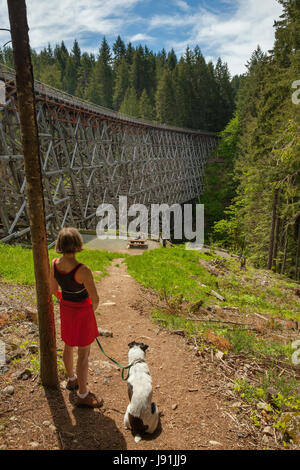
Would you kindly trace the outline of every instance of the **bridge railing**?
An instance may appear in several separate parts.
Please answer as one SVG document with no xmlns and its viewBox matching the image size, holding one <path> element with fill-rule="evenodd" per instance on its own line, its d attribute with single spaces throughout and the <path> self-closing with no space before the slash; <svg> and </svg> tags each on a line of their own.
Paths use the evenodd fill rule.
<svg viewBox="0 0 300 470">
<path fill-rule="evenodd" d="M 216 133 L 206 131 L 182 128 L 134 117 L 94 104 L 86 100 L 72 95 L 36 80 L 35 81 L 35 92 L 42 97 L 62 102 L 71 106 L 113 119 L 127 122 L 132 124 L 141 125 L 146 127 L 150 127 L 158 129 L 197 135 L 210 136 L 218 137 Z M 5 65 L 0 63 L 0 80 L 15 82 L 15 73 L 13 69 L 11 69 Z"/>
</svg>

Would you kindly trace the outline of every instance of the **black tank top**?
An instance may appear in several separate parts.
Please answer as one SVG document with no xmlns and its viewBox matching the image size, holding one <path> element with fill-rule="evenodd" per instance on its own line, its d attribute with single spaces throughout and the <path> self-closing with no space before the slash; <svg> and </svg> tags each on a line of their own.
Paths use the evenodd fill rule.
<svg viewBox="0 0 300 470">
<path fill-rule="evenodd" d="M 75 279 L 75 273 L 83 263 L 79 263 L 74 269 L 67 273 L 63 273 L 57 268 L 56 263 L 57 259 L 55 259 L 54 264 L 54 276 L 62 290 L 62 298 L 67 301 L 78 302 L 82 301 L 89 297 L 88 292 L 84 286 L 84 284 L 78 283 Z"/>
</svg>

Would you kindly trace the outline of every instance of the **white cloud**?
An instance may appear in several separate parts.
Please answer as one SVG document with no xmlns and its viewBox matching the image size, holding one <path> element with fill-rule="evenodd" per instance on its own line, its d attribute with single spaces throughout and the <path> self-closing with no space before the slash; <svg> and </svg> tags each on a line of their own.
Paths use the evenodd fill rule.
<svg viewBox="0 0 300 470">
<path fill-rule="evenodd" d="M 50 0 L 48 3 L 40 0 L 27 0 L 27 10 L 29 29 L 30 43 L 32 48 L 40 48 L 46 46 L 48 43 L 53 44 L 61 42 L 63 40 L 67 43 L 73 42 L 75 38 L 80 39 L 92 34 L 107 35 L 113 35 L 116 37 L 122 30 L 128 22 L 134 23 L 139 20 L 132 12 L 133 8 L 144 0 L 87 0 L 83 1 L 75 0 Z M 0 27 L 9 27 L 7 7 L 0 8 Z M 0 32 L 0 44 L 3 44 L 9 33 Z"/>
<path fill-rule="evenodd" d="M 190 8 L 191 7 L 187 4 L 188 3 L 182 0 L 174 0 L 175 5 L 184 11 L 188 11 Z"/>
<path fill-rule="evenodd" d="M 244 72 L 246 63 L 259 43 L 263 50 L 267 51 L 273 47 L 274 39 L 273 21 L 278 18 L 282 12 L 282 8 L 276 0 L 234 0 L 225 2 L 236 6 L 235 10 L 230 16 L 222 13 L 213 13 L 202 7 L 191 13 L 159 16 L 155 14 L 149 21 L 149 30 L 164 28 L 173 31 L 189 26 L 190 32 L 184 40 L 176 41 L 167 41 L 166 45 L 167 49 L 173 47 L 177 55 L 183 55 L 187 45 L 192 47 L 198 44 L 205 55 L 213 57 L 215 61 L 219 56 L 228 63 L 232 75 Z"/>
<path fill-rule="evenodd" d="M 265 52 L 273 47 L 274 39 L 273 21 L 278 18 L 282 11 L 281 5 L 275 0 L 219 0 L 220 9 L 213 8 L 208 0 L 199 0 L 197 8 L 183 0 L 171 0 L 175 8 L 170 9 L 170 14 L 164 15 L 155 14 L 157 2 L 153 1 L 153 16 L 141 18 L 136 12 L 135 6 L 151 6 L 153 0 L 49 0 L 48 3 L 42 0 L 27 0 L 28 19 L 31 48 L 41 49 L 49 43 L 53 45 L 64 40 L 67 46 L 71 46 L 76 37 L 82 49 L 91 52 L 96 52 L 103 35 L 116 38 L 118 34 L 132 41 L 154 41 L 156 37 L 160 37 L 159 47 L 170 51 L 172 47 L 179 56 L 183 54 L 187 45 L 194 46 L 198 44 L 205 56 L 213 57 L 215 61 L 219 56 L 227 61 L 232 74 L 245 72 L 245 64 L 259 43 Z M 9 27 L 7 8 L 5 0 L 0 0 L 3 6 L 0 10 L 0 28 Z M 10 39 L 9 33 L 0 31 L 0 46 Z M 221 3 L 231 7 L 231 14 L 224 13 Z M 90 40 L 99 37 L 97 47 Z M 169 39 L 175 37 L 174 41 Z"/>
<path fill-rule="evenodd" d="M 145 34 L 139 33 L 133 36 L 129 39 L 131 43 L 132 42 L 145 41 L 151 41 L 155 39 L 151 36 Z"/>
<path fill-rule="evenodd" d="M 178 14 L 174 15 L 154 15 L 149 21 L 149 27 L 150 29 L 157 28 L 161 28 L 168 27 L 172 29 L 182 26 L 189 25 L 194 25 L 195 21 L 194 17 L 190 15 L 186 15 L 182 16 L 182 14 Z"/>
</svg>

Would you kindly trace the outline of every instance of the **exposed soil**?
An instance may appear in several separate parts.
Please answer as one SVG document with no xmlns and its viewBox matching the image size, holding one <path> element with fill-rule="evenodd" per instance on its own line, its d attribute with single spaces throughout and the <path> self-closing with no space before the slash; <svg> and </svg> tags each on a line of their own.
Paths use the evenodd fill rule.
<svg viewBox="0 0 300 470">
<path fill-rule="evenodd" d="M 262 440 L 263 434 L 249 423 L 245 413 L 240 415 L 241 405 L 232 390 L 233 382 L 224 374 L 220 362 L 211 354 L 199 354 L 187 338 L 173 334 L 155 325 L 150 318 L 150 305 L 145 299 L 145 290 L 127 274 L 124 260 L 115 260 L 108 270 L 110 275 L 102 279 L 98 284 L 100 299 L 99 312 L 97 316 L 98 326 L 113 333 L 113 337 L 102 337 L 101 342 L 105 351 L 122 364 L 127 365 L 128 343 L 134 340 L 143 342 L 149 345 L 146 356 L 153 382 L 153 398 L 161 413 L 161 427 L 153 436 L 136 443 L 130 431 L 124 429 L 123 418 L 128 404 L 127 385 L 121 379 L 121 373 L 100 351 L 95 342 L 92 347 L 90 359 L 89 386 L 92 392 L 104 397 L 104 407 L 98 410 L 87 410 L 74 407 L 75 395 L 62 385 L 59 391 L 46 391 L 38 384 L 38 374 L 27 380 L 15 379 L 16 368 L 10 367 L 8 372 L 0 375 L 0 390 L 11 384 L 15 388 L 13 396 L 1 396 L 0 411 L 0 448 L 13 449 L 136 449 L 140 450 L 159 449 L 171 450 L 198 449 L 249 449 L 278 448 L 275 434 Z M 56 308 L 58 347 L 63 348 L 59 335 L 58 306 Z M 236 371 L 233 364 L 233 378 Z"/>
</svg>

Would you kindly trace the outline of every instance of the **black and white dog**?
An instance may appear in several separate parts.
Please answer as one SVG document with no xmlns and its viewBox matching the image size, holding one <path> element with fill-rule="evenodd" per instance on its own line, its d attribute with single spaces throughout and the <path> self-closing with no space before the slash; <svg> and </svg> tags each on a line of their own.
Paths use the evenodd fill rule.
<svg viewBox="0 0 300 470">
<path fill-rule="evenodd" d="M 126 429 L 131 428 L 136 442 L 140 441 L 144 433 L 152 434 L 157 428 L 159 421 L 159 412 L 156 404 L 152 402 L 152 380 L 150 374 L 149 369 L 145 360 L 145 351 L 147 350 L 148 346 L 143 343 L 138 343 L 134 341 L 128 344 L 130 349 L 128 354 L 129 364 L 132 364 L 128 381 L 128 394 L 130 402 L 127 408 L 124 419 L 124 425 Z"/>
</svg>

